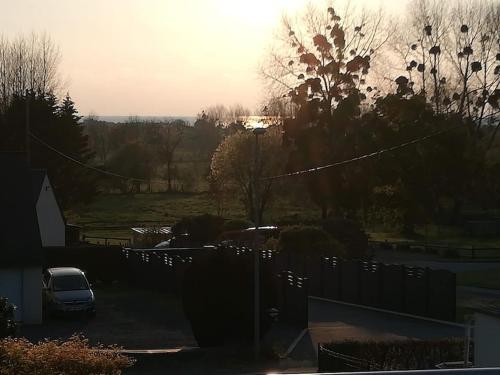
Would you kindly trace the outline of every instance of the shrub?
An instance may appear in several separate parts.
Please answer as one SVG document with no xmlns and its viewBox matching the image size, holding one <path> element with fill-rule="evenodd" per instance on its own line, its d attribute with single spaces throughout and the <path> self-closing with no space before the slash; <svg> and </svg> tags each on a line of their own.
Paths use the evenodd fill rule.
<svg viewBox="0 0 500 375">
<path fill-rule="evenodd" d="M 357 362 L 356 368 L 360 370 L 414 370 L 435 368 L 437 364 L 449 361 L 458 361 L 463 360 L 463 354 L 464 344 L 463 340 L 457 339 L 443 339 L 439 340 L 411 340 L 399 341 L 371 342 L 348 341 L 323 345 L 322 346 L 331 352 L 320 350 L 319 357 L 319 371 L 323 372 L 336 371 L 342 371 L 348 369 L 352 371 L 352 364 L 347 364 L 344 360 L 339 358 L 336 353 L 353 357 L 353 362 Z"/>
<path fill-rule="evenodd" d="M 343 255 L 344 250 L 341 244 L 335 240 L 327 233 L 319 227 L 307 226 L 292 226 L 284 229 L 280 232 L 278 249 L 281 251 L 295 254 L 306 255 L 306 256 L 318 254 L 323 255 L 334 255 L 339 256 Z"/>
<path fill-rule="evenodd" d="M 362 258 L 366 256 L 368 249 L 368 236 L 359 222 L 341 218 L 330 218 L 323 221 L 323 229 L 333 238 L 341 243 L 345 248 L 345 256 L 348 258 Z"/>
<path fill-rule="evenodd" d="M 443 253 L 443 256 L 447 258 L 459 258 L 459 251 L 456 249 L 450 248 L 446 248 Z"/>
<path fill-rule="evenodd" d="M 199 246 L 216 242 L 217 239 L 223 231 L 224 220 L 222 217 L 208 214 L 202 214 L 204 215 L 192 216 L 183 219 L 176 223 L 172 228 L 173 236 L 178 236 L 187 234 L 190 242 L 192 246 Z"/>
<path fill-rule="evenodd" d="M 16 326 L 14 319 L 14 306 L 10 303 L 9 303 L 7 299 L 3 297 L 0 297 L 0 338 L 5 338 L 3 337 L 11 336 L 15 334 Z"/>
<path fill-rule="evenodd" d="M 190 322 L 193 333 L 200 347 L 206 347 L 222 345 L 230 340 L 251 341 L 253 336 L 253 253 L 238 256 L 217 248 L 210 254 L 196 258 L 186 271 L 184 278 L 182 299 L 185 313 Z M 271 272 L 266 272 L 264 266 L 261 270 L 261 335 L 267 331 L 271 323 L 265 312 L 270 308 L 276 306 Z"/>
<path fill-rule="evenodd" d="M 232 220 L 228 220 L 224 222 L 223 229 L 225 231 L 232 231 L 243 230 L 253 226 L 253 225 L 250 221 L 242 219 L 234 219 Z"/>
<path fill-rule="evenodd" d="M 268 250 L 278 251 L 279 247 L 279 239 L 272 237 L 268 238 L 263 245 L 263 249 Z"/>
<path fill-rule="evenodd" d="M 66 341 L 48 340 L 34 344 L 23 338 L 17 339 L 9 338 L 0 340 L 0 375 L 29 375 L 33 374 L 42 375 L 62 374 L 69 375 L 82 375 L 93 374 L 116 375 L 122 374 L 122 370 L 133 365 L 133 360 L 126 356 L 119 354 L 116 347 L 104 347 L 100 346 L 95 348 L 90 347 L 87 340 L 80 337 L 75 336 Z"/>
</svg>

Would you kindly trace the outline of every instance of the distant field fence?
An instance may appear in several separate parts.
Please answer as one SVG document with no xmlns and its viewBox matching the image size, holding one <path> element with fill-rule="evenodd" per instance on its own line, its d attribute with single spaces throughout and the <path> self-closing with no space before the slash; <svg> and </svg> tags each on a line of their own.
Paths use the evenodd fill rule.
<svg viewBox="0 0 500 375">
<path fill-rule="evenodd" d="M 261 252 L 261 269 L 276 276 L 275 285 L 283 318 L 301 327 L 307 320 L 307 296 L 314 296 L 440 319 L 454 321 L 456 308 L 456 283 L 455 274 L 451 272 L 378 263 L 318 256 L 308 257 L 293 256 L 266 250 Z M 140 286 L 180 294 L 185 271 L 197 256 L 214 250 L 209 248 L 165 249 L 123 249 L 117 246 L 91 246 L 70 248 L 45 248 L 46 266 L 74 266 L 86 270 L 90 279 L 106 281 L 119 280 L 127 281 Z M 253 250 L 245 248 L 228 247 L 218 249 L 236 257 L 248 257 L 248 262 L 252 261 Z"/>
<path fill-rule="evenodd" d="M 444 257 L 453 258 L 464 258 L 473 260 L 480 259 L 500 259 L 500 248 L 496 247 L 464 246 L 449 244 L 444 244 L 408 241 L 369 241 L 369 244 L 372 251 L 379 249 L 398 251 L 406 251 L 419 252 L 431 254 L 437 254 Z"/>
<path fill-rule="evenodd" d="M 84 234 L 82 237 L 82 241 L 91 244 L 109 246 L 117 245 L 118 246 L 131 246 L 131 240 L 130 238 L 118 237 L 109 237 L 89 236 Z"/>
</svg>

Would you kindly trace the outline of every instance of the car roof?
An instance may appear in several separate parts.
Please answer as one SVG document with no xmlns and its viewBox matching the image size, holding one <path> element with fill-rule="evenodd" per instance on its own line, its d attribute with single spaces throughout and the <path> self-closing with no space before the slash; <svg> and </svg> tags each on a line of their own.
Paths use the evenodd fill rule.
<svg viewBox="0 0 500 375">
<path fill-rule="evenodd" d="M 80 269 L 72 267 L 58 267 L 56 268 L 51 268 L 47 269 L 47 272 L 54 276 L 62 276 L 79 275 L 83 275 L 84 273 Z"/>
</svg>

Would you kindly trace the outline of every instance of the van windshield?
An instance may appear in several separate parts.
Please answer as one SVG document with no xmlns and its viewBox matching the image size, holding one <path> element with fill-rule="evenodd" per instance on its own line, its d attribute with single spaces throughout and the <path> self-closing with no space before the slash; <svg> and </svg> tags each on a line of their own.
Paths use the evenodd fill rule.
<svg viewBox="0 0 500 375">
<path fill-rule="evenodd" d="M 65 276 L 58 276 L 53 278 L 52 286 L 54 291 L 63 291 L 80 290 L 84 290 L 89 289 L 88 283 L 85 278 L 81 275 L 69 275 Z"/>
</svg>

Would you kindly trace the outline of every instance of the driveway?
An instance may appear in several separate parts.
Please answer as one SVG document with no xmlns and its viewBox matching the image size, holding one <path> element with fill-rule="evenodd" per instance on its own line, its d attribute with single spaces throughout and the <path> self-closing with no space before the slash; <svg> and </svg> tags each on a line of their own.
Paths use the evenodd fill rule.
<svg viewBox="0 0 500 375">
<path fill-rule="evenodd" d="M 309 325 L 307 333 L 292 353 L 292 358 L 306 360 L 304 359 L 316 358 L 316 352 L 318 344 L 336 341 L 352 340 L 367 341 L 421 339 L 436 339 L 450 337 L 464 337 L 465 328 L 455 325 L 450 325 L 378 311 L 327 301 L 309 298 Z"/>
<path fill-rule="evenodd" d="M 187 346 L 198 346 L 192 334 L 189 322 L 185 319 L 180 302 L 177 298 L 163 293 L 137 289 L 124 285 L 117 285 L 104 288 L 95 288 L 95 292 L 97 308 L 97 316 L 90 320 L 80 316 L 70 316 L 47 319 L 42 325 L 24 326 L 19 334 L 33 341 L 37 341 L 45 338 L 56 339 L 65 339 L 75 334 L 81 334 L 88 338 L 91 344 L 118 345 L 126 349 L 144 349 L 171 348 Z"/>
</svg>

